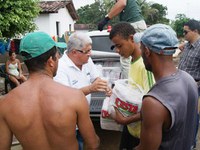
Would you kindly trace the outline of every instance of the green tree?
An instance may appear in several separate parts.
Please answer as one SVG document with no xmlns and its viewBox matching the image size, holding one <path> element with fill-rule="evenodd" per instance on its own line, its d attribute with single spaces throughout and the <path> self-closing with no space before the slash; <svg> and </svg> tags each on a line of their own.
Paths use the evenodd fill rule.
<svg viewBox="0 0 200 150">
<path fill-rule="evenodd" d="M 77 12 L 79 17 L 79 21 L 78 19 L 77 24 L 89 24 L 91 30 L 97 29 L 97 25 L 105 16 L 114 4 L 114 1 L 106 0 L 102 1 L 94 1 L 96 2 L 90 5 L 87 5 L 78 9 Z M 111 25 L 117 22 L 118 21 L 118 17 L 116 17 L 110 21 L 109 24 L 111 24 Z"/>
<path fill-rule="evenodd" d="M 91 29 L 97 29 L 97 27 L 96 25 L 102 20 L 112 7 L 114 5 L 115 1 L 105 0 L 101 1 L 97 0 L 93 4 L 84 6 L 77 10 L 78 16 L 79 14 L 79 20 L 76 22 L 79 24 L 90 24 Z M 167 7 L 164 6 L 160 4 L 154 3 L 149 3 L 145 1 L 147 0 L 137 0 L 137 1 L 140 6 L 142 11 L 142 15 L 143 15 L 145 20 L 148 25 L 151 25 L 157 23 L 163 23 L 167 24 L 169 23 L 169 19 L 166 18 L 167 11 Z M 119 21 L 119 17 L 115 17 L 108 23 L 112 25 Z"/>
<path fill-rule="evenodd" d="M 166 18 L 167 11 L 167 7 L 164 6 L 160 4 L 156 3 L 149 2 L 149 3 L 145 1 L 139 1 L 139 4 L 141 8 L 143 17 L 144 17 L 145 22 L 146 20 L 147 25 L 151 25 L 153 24 L 160 23 L 169 24 L 169 19 Z"/>
<path fill-rule="evenodd" d="M 80 19 L 76 22 L 79 24 L 94 24 L 96 22 L 97 16 L 101 15 L 101 10 L 99 10 L 99 5 L 101 4 L 98 2 L 96 2 L 90 5 L 87 5 L 78 9 L 77 11 L 79 18 Z"/>
<path fill-rule="evenodd" d="M 0 37 L 4 37 L 9 38 L 14 37 L 14 36 L 19 34 L 23 34 L 27 32 L 34 31 L 32 30 L 36 29 L 36 25 L 33 23 L 34 17 L 35 19 L 38 15 L 40 10 L 40 8 L 38 4 L 39 0 L 0 0 Z"/>
<path fill-rule="evenodd" d="M 173 23 L 172 21 L 172 26 L 175 31 L 176 31 L 177 35 L 179 38 L 183 37 L 183 28 L 184 22 L 185 24 L 188 20 L 189 22 L 189 18 L 187 18 L 185 14 L 177 14 L 175 18 L 176 19 Z"/>
</svg>

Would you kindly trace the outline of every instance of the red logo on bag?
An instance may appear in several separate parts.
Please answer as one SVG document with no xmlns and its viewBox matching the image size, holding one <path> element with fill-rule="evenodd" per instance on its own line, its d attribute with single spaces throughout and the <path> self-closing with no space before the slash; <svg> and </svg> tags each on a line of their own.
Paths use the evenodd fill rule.
<svg viewBox="0 0 200 150">
<path fill-rule="evenodd" d="M 103 110 L 101 111 L 102 117 L 102 118 L 106 118 L 110 116 L 109 115 L 108 111 Z"/>
<path fill-rule="evenodd" d="M 125 102 L 118 98 L 116 98 L 115 103 L 118 108 L 121 108 L 127 111 L 132 113 L 136 113 L 138 109 L 138 106 L 135 106 L 132 104 Z"/>
</svg>

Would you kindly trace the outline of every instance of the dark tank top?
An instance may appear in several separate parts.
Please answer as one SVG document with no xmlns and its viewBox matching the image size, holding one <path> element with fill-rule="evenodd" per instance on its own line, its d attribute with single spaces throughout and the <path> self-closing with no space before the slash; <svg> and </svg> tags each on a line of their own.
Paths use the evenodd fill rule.
<svg viewBox="0 0 200 150">
<path fill-rule="evenodd" d="M 149 96 L 154 97 L 166 107 L 170 113 L 171 117 L 171 126 L 169 130 L 167 131 L 163 131 L 162 138 L 162 142 L 159 148 L 159 150 L 190 150 L 194 140 L 195 134 L 195 129 L 197 117 L 198 105 L 198 95 L 197 86 L 193 78 L 187 73 L 183 71 L 179 70 L 176 73 L 170 76 L 163 78 L 157 82 L 156 83 L 151 89 L 144 97 Z"/>
</svg>

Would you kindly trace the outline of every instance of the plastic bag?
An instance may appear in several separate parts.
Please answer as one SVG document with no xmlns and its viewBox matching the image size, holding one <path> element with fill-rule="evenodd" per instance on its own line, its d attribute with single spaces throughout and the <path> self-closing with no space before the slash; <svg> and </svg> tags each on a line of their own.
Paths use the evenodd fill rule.
<svg viewBox="0 0 200 150">
<path fill-rule="evenodd" d="M 142 104 L 142 100 L 144 93 L 143 89 L 137 84 L 133 81 L 126 79 L 122 79 L 115 81 L 115 86 L 113 89 L 113 93 L 110 98 L 110 102 L 113 106 L 117 107 L 124 117 L 127 117 L 137 113 L 140 112 Z M 139 138 L 140 134 L 141 126 L 141 122 L 139 121 L 137 122 L 135 122 L 128 125 L 129 132 L 134 136 Z M 129 84 L 130 83 L 132 84 Z"/>
<path fill-rule="evenodd" d="M 142 103 L 142 98 L 144 94 L 144 92 L 142 88 L 137 84 L 133 81 L 128 81 L 128 79 L 122 79 L 115 81 L 115 85 L 113 89 L 113 93 L 110 98 L 111 102 L 111 105 L 113 105 L 118 108 L 119 111 L 125 116 L 129 116 L 138 112 L 140 112 Z M 131 84 L 128 83 L 131 82 Z"/>
<path fill-rule="evenodd" d="M 122 131 L 122 125 L 121 125 L 116 122 L 111 118 L 111 114 L 115 115 L 115 111 L 113 106 L 111 104 L 110 106 L 110 101 L 109 97 L 106 97 L 104 100 L 101 112 L 100 123 L 102 129 L 110 130 L 121 131 Z M 113 115 L 112 117 L 114 117 Z"/>
</svg>

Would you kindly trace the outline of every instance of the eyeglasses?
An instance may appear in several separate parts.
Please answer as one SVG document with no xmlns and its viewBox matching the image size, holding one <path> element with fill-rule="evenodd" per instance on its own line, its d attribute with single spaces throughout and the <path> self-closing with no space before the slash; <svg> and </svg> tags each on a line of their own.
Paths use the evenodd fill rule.
<svg viewBox="0 0 200 150">
<path fill-rule="evenodd" d="M 76 51 L 81 52 L 79 53 L 87 54 L 91 52 L 91 49 L 89 50 L 84 51 L 76 49 Z"/>
<path fill-rule="evenodd" d="M 185 35 L 189 32 L 191 31 L 184 30 L 183 33 Z"/>
</svg>

